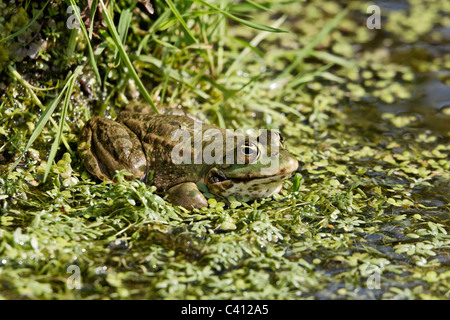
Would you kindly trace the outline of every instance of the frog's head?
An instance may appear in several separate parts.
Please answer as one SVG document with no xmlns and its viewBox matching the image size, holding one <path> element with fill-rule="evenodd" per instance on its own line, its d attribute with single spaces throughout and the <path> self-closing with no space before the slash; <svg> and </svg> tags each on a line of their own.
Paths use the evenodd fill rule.
<svg viewBox="0 0 450 320">
<path fill-rule="evenodd" d="M 252 138 L 236 139 L 238 142 L 234 144 L 233 148 L 229 148 L 224 154 L 223 164 L 216 164 L 213 168 L 209 170 L 204 180 L 208 190 L 212 193 L 226 198 L 231 195 L 238 196 L 247 196 L 250 200 L 259 198 L 268 197 L 281 191 L 283 181 L 291 177 L 298 167 L 298 161 L 283 147 L 282 138 L 277 132 L 270 130 L 264 130 L 257 138 Z M 235 159 L 231 164 L 228 159 Z"/>
</svg>

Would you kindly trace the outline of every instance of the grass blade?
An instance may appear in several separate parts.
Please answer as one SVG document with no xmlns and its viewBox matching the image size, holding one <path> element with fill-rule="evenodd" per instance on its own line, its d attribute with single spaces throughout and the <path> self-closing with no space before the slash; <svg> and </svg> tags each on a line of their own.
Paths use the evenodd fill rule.
<svg viewBox="0 0 450 320">
<path fill-rule="evenodd" d="M 119 35 L 111 18 L 102 0 L 100 0 L 100 4 L 101 4 L 105 21 L 110 32 L 111 36 L 117 47 L 122 60 L 125 65 L 128 69 L 131 74 L 131 76 L 136 83 L 138 87 L 140 92 L 144 97 L 147 102 L 151 105 L 155 112 L 160 113 L 139 77 L 127 53 L 126 52 L 124 47 L 121 42 Z"/>
<path fill-rule="evenodd" d="M 189 79 L 191 78 L 189 74 L 184 76 L 181 72 L 171 68 L 163 63 L 162 61 L 154 57 L 146 55 L 141 55 L 139 56 L 131 56 L 132 59 L 152 64 L 159 69 L 162 74 L 167 73 L 167 75 L 175 81 L 179 82 L 183 84 L 189 88 L 194 92 L 205 100 L 209 99 L 209 95 L 203 91 L 198 89 L 192 85 L 192 81 L 186 81 L 185 77 Z"/>
<path fill-rule="evenodd" d="M 256 23 L 240 18 L 209 3 L 203 0 L 195 0 L 193 1 L 198 2 L 210 8 L 219 12 L 225 16 L 240 23 L 252 28 L 260 30 L 265 31 L 276 33 L 284 33 L 288 31 L 270 27 Z"/>
<path fill-rule="evenodd" d="M 94 19 L 98 4 L 98 2 L 97 0 L 93 0 L 91 4 L 91 11 L 90 22 L 89 35 L 89 39 L 92 39 L 94 26 Z"/>
<path fill-rule="evenodd" d="M 289 80 L 289 82 L 285 87 L 284 85 L 283 92 L 284 92 L 301 84 L 313 81 L 317 76 L 319 76 L 334 65 L 333 63 L 327 63 L 329 64 L 323 66 L 316 70 L 316 71 L 304 74 L 300 74 L 295 77 L 291 80 Z"/>
<path fill-rule="evenodd" d="M 204 15 L 209 15 L 216 14 L 216 12 L 214 11 L 197 11 L 190 13 L 186 13 L 182 15 L 182 17 L 187 18 L 193 18 L 200 17 Z M 158 26 L 158 30 L 163 30 L 167 29 L 175 24 L 178 20 L 176 17 L 174 18 L 170 18 L 166 19 Z"/>
<path fill-rule="evenodd" d="M 89 55 L 93 70 L 97 78 L 99 85 L 102 83 L 100 75 L 97 66 L 94 53 L 90 42 L 90 39 L 85 26 L 81 18 L 80 13 L 76 4 L 74 0 L 70 0 L 70 2 L 73 7 L 73 11 L 77 19 L 87 43 L 89 54 Z"/>
<path fill-rule="evenodd" d="M 65 119 L 70 101 L 75 81 L 82 69 L 82 66 L 78 66 L 68 80 L 66 85 L 67 91 L 65 95 L 64 102 L 61 114 L 60 121 L 55 139 L 52 145 L 51 150 L 47 162 L 47 164 L 43 179 L 44 183 L 45 182 L 52 165 L 54 159 L 61 140 L 62 135 L 65 122 Z M 63 90 L 54 101 L 56 101 L 55 106 L 59 103 L 66 89 Z"/>
<path fill-rule="evenodd" d="M 241 52 L 228 69 L 226 73 L 227 76 L 230 76 L 232 72 L 236 68 L 238 64 L 242 59 L 250 54 L 250 51 L 255 51 L 260 42 L 264 40 L 269 34 L 270 33 L 262 32 L 255 36 Z M 279 26 L 286 20 L 287 16 L 282 16 L 275 22 L 271 28 L 275 29 Z"/>
<path fill-rule="evenodd" d="M 9 170 L 11 172 L 19 163 L 26 152 L 39 135 L 50 118 L 59 103 L 60 100 L 67 88 L 67 82 L 60 94 L 53 100 L 43 112 L 36 126 L 21 155 L 17 159 Z"/>
<path fill-rule="evenodd" d="M 348 13 L 348 9 L 345 9 L 337 15 L 329 22 L 325 25 L 319 33 L 314 37 L 312 41 L 299 52 L 294 62 L 289 65 L 277 78 L 282 78 L 293 71 L 303 60 L 304 58 L 308 56 L 321 41 L 333 30 L 344 17 Z"/>
<path fill-rule="evenodd" d="M 118 32 L 122 44 L 125 44 L 127 36 L 131 21 L 132 14 L 130 9 L 127 8 L 122 11 L 120 16 L 118 28 Z M 119 52 L 117 46 L 116 48 L 114 61 L 114 65 L 117 66 L 120 60 L 120 57 Z"/>
<path fill-rule="evenodd" d="M 351 60 L 347 60 L 341 57 L 335 55 L 328 52 L 322 51 L 312 51 L 310 55 L 319 59 L 325 60 L 325 61 L 336 64 L 348 69 L 355 68 L 356 62 Z"/>
<path fill-rule="evenodd" d="M 39 135 L 45 125 L 49 119 L 55 128 L 58 128 L 58 126 L 51 116 L 56 106 L 50 105 L 46 109 L 43 105 L 39 99 L 33 91 L 34 87 L 30 85 L 27 81 L 20 76 L 20 74 L 10 66 L 8 66 L 8 70 L 11 72 L 12 76 L 16 78 L 29 92 L 32 100 L 36 103 L 43 112 L 42 116 L 39 120 L 37 125 L 30 138 L 24 150 L 9 170 L 10 173 L 18 164 L 22 158 L 25 153 Z M 64 137 L 62 139 L 65 146 L 66 146 L 67 150 L 71 151 L 70 147 Z M 65 86 L 62 90 L 65 91 Z"/>
<path fill-rule="evenodd" d="M 269 11 L 270 9 L 264 6 L 259 4 L 254 1 L 250 0 L 245 0 L 246 2 L 255 7 L 264 11 Z"/>
<path fill-rule="evenodd" d="M 165 1 L 182 26 L 191 43 L 198 43 L 194 36 L 193 35 L 190 31 L 181 15 L 176 7 L 173 3 L 172 0 L 165 0 Z"/>
</svg>

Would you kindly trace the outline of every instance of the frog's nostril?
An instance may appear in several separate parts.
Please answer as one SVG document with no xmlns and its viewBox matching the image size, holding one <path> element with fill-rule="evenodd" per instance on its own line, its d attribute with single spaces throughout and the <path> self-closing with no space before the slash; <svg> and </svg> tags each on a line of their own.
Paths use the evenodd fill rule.
<svg viewBox="0 0 450 320">
<path fill-rule="evenodd" d="M 228 179 L 224 173 L 222 171 L 218 170 L 211 175 L 210 180 L 211 183 L 216 183 L 224 181 Z"/>
</svg>

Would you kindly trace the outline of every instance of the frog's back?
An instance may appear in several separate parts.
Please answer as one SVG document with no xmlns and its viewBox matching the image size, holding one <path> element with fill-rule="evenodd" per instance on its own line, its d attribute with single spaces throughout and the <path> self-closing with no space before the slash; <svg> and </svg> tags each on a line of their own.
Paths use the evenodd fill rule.
<svg viewBox="0 0 450 320">
<path fill-rule="evenodd" d="M 145 154 L 147 158 L 147 172 L 146 176 L 152 176 L 153 184 L 162 191 L 164 191 L 173 186 L 183 182 L 197 182 L 201 180 L 203 173 L 209 169 L 209 166 L 194 163 L 194 129 L 200 128 L 207 129 L 215 126 L 202 123 L 194 118 L 182 115 L 174 115 L 150 113 L 122 112 L 116 120 L 123 124 L 135 133 L 141 142 Z M 184 160 L 190 159 L 179 164 L 179 159 L 174 159 L 173 151 L 180 147 L 182 142 L 180 139 L 189 138 L 188 145 L 184 144 L 184 150 L 182 150 Z"/>
</svg>

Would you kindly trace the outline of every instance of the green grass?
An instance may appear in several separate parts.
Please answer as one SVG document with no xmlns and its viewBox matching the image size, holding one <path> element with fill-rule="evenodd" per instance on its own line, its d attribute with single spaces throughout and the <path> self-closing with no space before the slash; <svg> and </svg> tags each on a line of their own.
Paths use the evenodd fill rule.
<svg viewBox="0 0 450 320">
<path fill-rule="evenodd" d="M 349 5 L 325 0 L 313 4 L 300 1 L 151 1 L 156 13 L 151 14 L 135 1 L 95 2 L 90 27 L 75 31 L 66 28 L 67 4 L 77 4 L 83 11 L 84 3 L 71 0 L 44 6 L 26 0 L 3 7 L 5 20 L 0 20 L 0 86 L 2 90 L 0 101 L 0 298 L 13 299 L 444 299 L 449 299 L 450 206 L 448 196 L 450 137 L 448 125 L 438 132 L 438 121 L 449 121 L 443 112 L 430 127 L 413 113 L 396 113 L 399 105 L 408 101 L 422 73 L 445 69 L 450 60 L 445 54 L 430 58 L 420 52 L 404 58 L 392 55 L 393 49 L 412 46 L 416 40 L 434 45 L 437 35 L 414 25 L 414 12 L 405 8 L 393 13 L 380 31 L 365 29 L 365 3 L 353 2 Z M 125 180 L 121 171 L 116 184 L 98 182 L 84 170 L 77 148 L 79 131 L 93 114 L 116 117 L 122 107 L 132 103 L 148 104 L 156 109 L 179 106 L 205 120 L 225 128 L 280 128 L 288 148 L 301 162 L 300 172 L 284 185 L 282 194 L 248 203 L 231 198 L 229 208 L 216 198 L 209 199 L 210 209 L 188 212 L 169 204 L 148 184 Z M 429 1 L 423 16 L 435 29 L 442 27 L 448 12 Z M 69 266 L 80 267 L 82 290 L 68 288 Z M 39 57 L 20 56 L 23 44 L 40 46 Z M 379 275 L 379 288 L 370 288 L 368 279 Z M 376 106 L 383 101 L 390 109 L 382 113 Z M 375 39 L 388 39 L 374 48 Z M 101 9 L 104 20 L 93 14 Z"/>
</svg>

